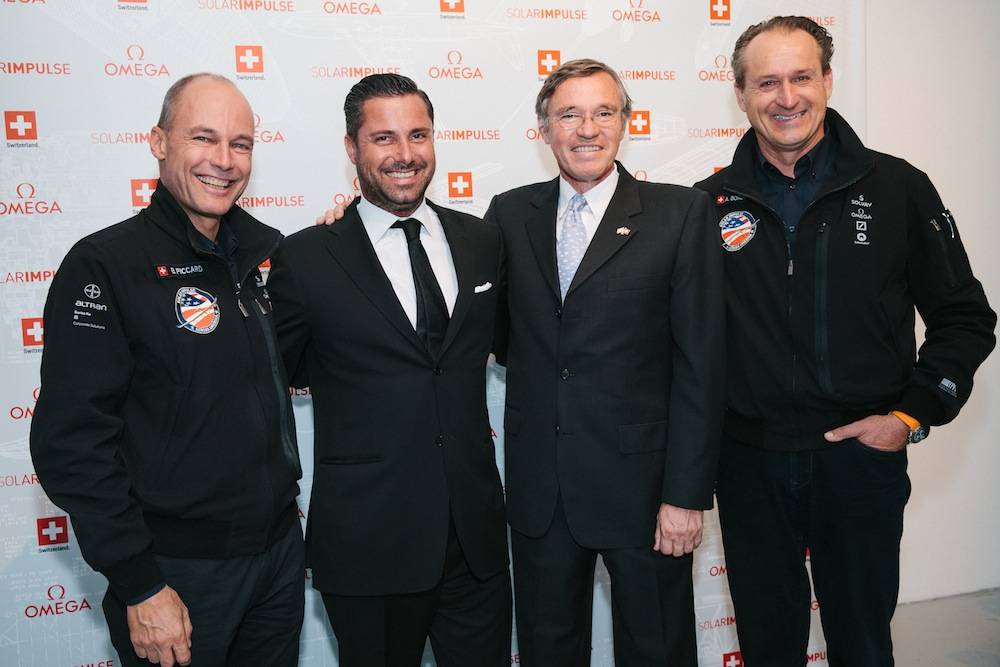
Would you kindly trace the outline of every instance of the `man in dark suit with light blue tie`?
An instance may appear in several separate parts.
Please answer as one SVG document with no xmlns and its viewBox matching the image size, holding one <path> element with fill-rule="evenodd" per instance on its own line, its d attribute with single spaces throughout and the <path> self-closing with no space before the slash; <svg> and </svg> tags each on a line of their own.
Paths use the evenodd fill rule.
<svg viewBox="0 0 1000 667">
<path fill-rule="evenodd" d="M 435 169 L 432 104 L 410 79 L 395 74 L 367 76 L 352 88 L 345 103 L 347 153 L 357 169 L 362 194 L 337 225 L 309 228 L 287 238 L 273 258 L 269 284 L 284 361 L 293 385 L 312 387 L 315 426 L 315 471 L 306 536 L 307 560 L 337 636 L 342 667 L 417 667 L 429 635 L 438 666 L 509 665 L 511 604 L 503 498 L 485 400 L 485 367 L 493 334 L 502 259 L 499 232 L 471 216 L 437 206 L 423 197 Z"/>
<path fill-rule="evenodd" d="M 590 664 L 593 579 L 597 555 L 601 555 L 610 575 L 616 664 L 625 667 L 645 665 L 692 666 L 697 665 L 691 555 L 701 538 L 703 510 L 711 507 L 723 400 L 723 326 L 722 259 L 705 193 L 677 186 L 638 182 L 615 159 L 632 103 L 616 73 L 601 62 L 579 60 L 565 63 L 545 81 L 535 104 L 540 128 L 559 165 L 560 177 L 497 195 L 485 217 L 500 228 L 506 253 L 506 282 L 498 318 L 497 359 L 507 366 L 505 433 L 507 505 L 512 540 L 518 647 L 521 663 L 529 667 L 584 667 Z"/>
</svg>

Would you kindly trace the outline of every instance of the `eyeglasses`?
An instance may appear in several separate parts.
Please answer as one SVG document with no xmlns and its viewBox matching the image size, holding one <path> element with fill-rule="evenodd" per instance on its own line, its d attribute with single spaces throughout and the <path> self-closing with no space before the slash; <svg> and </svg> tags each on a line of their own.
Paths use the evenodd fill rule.
<svg viewBox="0 0 1000 667">
<path fill-rule="evenodd" d="M 615 109 L 603 109 L 591 114 L 587 114 L 577 111 L 567 111 L 549 118 L 554 119 L 563 129 L 576 129 L 582 125 L 586 116 L 589 115 L 593 123 L 602 127 L 607 127 L 612 126 L 618 123 L 621 116 L 621 112 Z"/>
</svg>

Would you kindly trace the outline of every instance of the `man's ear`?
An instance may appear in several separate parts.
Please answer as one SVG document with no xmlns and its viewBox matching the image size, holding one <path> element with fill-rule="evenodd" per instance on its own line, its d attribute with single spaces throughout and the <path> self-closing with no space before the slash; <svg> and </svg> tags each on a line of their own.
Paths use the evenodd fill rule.
<svg viewBox="0 0 1000 667">
<path fill-rule="evenodd" d="M 165 159 L 166 145 L 167 140 L 166 133 L 163 129 L 158 126 L 154 126 L 151 130 L 149 136 L 149 145 L 151 152 L 156 159 L 161 161 Z"/>
<path fill-rule="evenodd" d="M 737 103 L 741 111 L 745 113 L 746 111 L 746 103 L 743 89 L 739 85 L 734 83 L 734 90 L 736 97 Z"/>
<path fill-rule="evenodd" d="M 350 135 L 345 134 L 344 141 L 344 145 L 348 156 L 352 164 L 357 164 L 357 147 Z"/>
</svg>

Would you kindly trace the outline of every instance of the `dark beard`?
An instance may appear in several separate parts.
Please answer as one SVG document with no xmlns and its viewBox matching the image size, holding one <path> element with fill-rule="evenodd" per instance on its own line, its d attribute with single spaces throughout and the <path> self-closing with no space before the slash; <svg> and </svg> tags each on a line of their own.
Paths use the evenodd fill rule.
<svg viewBox="0 0 1000 667">
<path fill-rule="evenodd" d="M 388 193 L 369 180 L 362 170 L 358 170 L 357 173 L 360 189 L 365 199 L 374 205 L 401 218 L 407 217 L 413 213 L 423 200 L 430 178 L 414 199 L 403 201 L 391 199 Z M 397 164 L 392 168 L 401 171 L 417 167 L 415 163 L 405 165 Z M 425 170 L 427 165 L 421 165 Z"/>
</svg>

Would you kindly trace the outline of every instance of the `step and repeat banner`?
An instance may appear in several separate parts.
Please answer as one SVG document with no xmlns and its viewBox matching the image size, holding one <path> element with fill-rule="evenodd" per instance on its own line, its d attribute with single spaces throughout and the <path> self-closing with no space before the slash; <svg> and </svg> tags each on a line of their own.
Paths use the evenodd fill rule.
<svg viewBox="0 0 1000 667">
<path fill-rule="evenodd" d="M 835 35 L 835 105 L 864 136 L 865 6 L 858 0 L 376 0 L 363 2 L 305 0 L 0 0 L 0 108 L 4 118 L 0 149 L 0 451 L 0 665 L 24 667 L 109 667 L 122 664 L 109 643 L 100 606 L 106 582 L 84 563 L 67 516 L 47 499 L 35 475 L 28 451 L 28 435 L 39 386 L 39 363 L 44 345 L 43 302 L 55 271 L 68 248 L 82 236 L 128 217 L 147 205 L 158 171 L 146 143 L 166 88 L 181 75 L 208 70 L 231 77 L 252 103 L 256 124 L 253 179 L 238 204 L 287 234 L 310 224 L 318 213 L 358 193 L 356 177 L 344 151 L 343 99 L 351 84 L 369 73 L 396 72 L 410 76 L 429 93 L 436 110 L 437 173 L 427 194 L 435 202 L 481 216 L 495 193 L 557 175 L 555 162 L 537 130 L 532 104 L 543 79 L 564 60 L 592 56 L 618 69 L 636 103 L 619 158 L 637 178 L 689 185 L 727 163 L 748 124 L 734 101 L 730 56 L 736 38 L 746 26 L 778 13 L 809 15 Z M 696 608 L 701 666 L 742 667 L 717 518 L 712 512 L 695 563 Z M 301 656 L 302 665 L 337 666 L 336 647 L 319 596 L 312 591 L 306 571 L 307 606 Z M 608 574 L 599 566 L 596 582 L 592 665 L 613 665 Z M 311 485 L 312 412 L 307 390 L 294 396 L 304 468 L 300 506 L 304 525 Z M 489 370 L 489 409 L 497 437 L 498 466 L 503 473 L 503 368 Z M 815 601 L 809 663 L 827 664 Z M 510 662 L 519 663 L 515 636 Z"/>
</svg>

